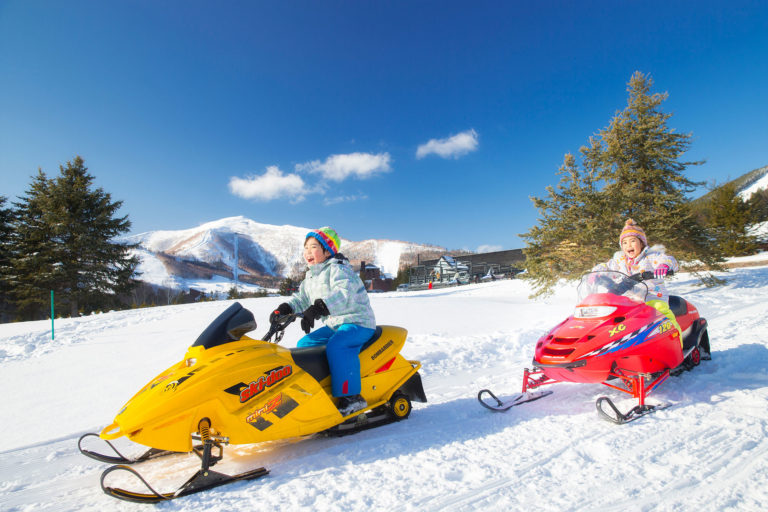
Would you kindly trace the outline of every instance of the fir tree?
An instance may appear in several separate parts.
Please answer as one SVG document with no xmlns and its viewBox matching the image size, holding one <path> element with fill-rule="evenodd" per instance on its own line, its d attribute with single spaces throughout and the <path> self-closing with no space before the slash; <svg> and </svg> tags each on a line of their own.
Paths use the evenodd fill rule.
<svg viewBox="0 0 768 512">
<path fill-rule="evenodd" d="M 596 172 L 593 163 L 599 152 L 599 142 L 593 141 L 591 148 L 580 148 L 588 167 L 580 171 L 572 154 L 565 154 L 563 165 L 559 168 L 560 181 L 557 187 L 546 186 L 547 198 L 531 198 L 541 217 L 539 224 L 522 236 L 528 242 L 524 252 L 526 258 L 526 277 L 532 281 L 538 294 L 546 293 L 559 278 L 575 278 L 585 270 L 585 262 L 592 259 L 595 251 L 600 251 L 602 209 L 596 187 Z"/>
<path fill-rule="evenodd" d="M 606 201 L 606 207 L 613 213 L 612 224 L 605 226 L 610 233 L 618 233 L 627 218 L 633 218 L 643 226 L 652 243 L 661 242 L 681 260 L 700 260 L 710 267 L 716 267 L 722 259 L 709 242 L 707 233 L 696 220 L 686 196 L 702 184 L 691 181 L 683 174 L 688 166 L 699 165 L 704 162 L 686 162 L 679 160 L 689 147 L 692 135 L 677 133 L 666 124 L 672 115 L 661 111 L 661 105 L 668 97 L 667 93 L 651 93 L 652 78 L 635 71 L 628 84 L 628 106 L 616 115 L 608 127 L 599 133 L 605 148 L 600 178 L 606 183 L 602 193 Z"/>
<path fill-rule="evenodd" d="M 12 270 L 11 263 L 13 242 L 12 241 L 12 210 L 6 207 L 7 198 L 0 195 L 0 322 L 4 320 L 10 309 L 10 280 L 12 276 Z"/>
<path fill-rule="evenodd" d="M 618 236 L 627 218 L 633 218 L 644 227 L 651 243 L 662 243 L 681 260 L 700 260 L 710 267 L 719 268 L 718 263 L 722 260 L 716 248 L 711 245 L 707 230 L 697 223 L 686 196 L 699 185 L 684 176 L 686 167 L 702 163 L 681 161 L 681 157 L 690 145 L 691 134 L 678 134 L 666 124 L 672 114 L 662 113 L 661 106 L 668 94 L 651 93 L 652 79 L 636 71 L 628 82 L 628 107 L 615 115 L 609 125 L 590 139 L 590 145 L 581 148 L 582 166 L 578 165 L 573 155 L 567 155 L 559 172 L 561 178 L 557 188 L 548 187 L 546 198 L 531 198 L 541 215 L 537 225 L 522 236 L 526 241 L 526 278 L 532 281 L 538 294 L 547 293 L 558 279 L 576 277 L 609 257 L 618 247 Z"/>
<path fill-rule="evenodd" d="M 753 223 L 759 223 L 768 221 L 768 189 L 761 189 L 761 190 L 754 192 L 747 201 L 747 206 L 751 216 L 750 221 Z"/>
<path fill-rule="evenodd" d="M 227 300 L 240 299 L 242 298 L 241 292 L 238 291 L 237 287 L 233 286 L 228 290 L 227 295 Z"/>
<path fill-rule="evenodd" d="M 14 202 L 13 233 L 11 240 L 13 245 L 11 264 L 13 268 L 13 274 L 9 281 L 13 303 L 18 317 L 26 320 L 44 318 L 50 307 L 50 290 L 60 290 L 56 285 L 61 265 L 54 242 L 53 225 L 49 220 L 51 207 L 50 181 L 42 170 L 38 170 L 37 175 L 33 176 L 28 190 L 19 202 Z"/>
<path fill-rule="evenodd" d="M 93 189 L 93 176 L 88 173 L 83 160 L 79 156 L 65 166 L 60 166 L 60 176 L 49 180 L 40 170 L 26 196 L 17 205 L 19 213 L 15 224 L 19 241 L 19 252 L 15 260 L 18 264 L 17 303 L 27 314 L 40 315 L 40 306 L 47 303 L 50 289 L 60 298 L 57 302 L 66 307 L 70 315 L 75 316 L 82 310 L 90 311 L 114 305 L 118 294 L 129 292 L 135 284 L 133 278 L 138 261 L 136 257 L 129 256 L 129 246 L 113 241 L 116 237 L 127 232 L 131 226 L 127 217 L 114 217 L 122 201 L 113 202 L 110 194 L 99 188 Z"/>
<path fill-rule="evenodd" d="M 278 293 L 282 296 L 286 296 L 290 295 L 296 291 L 298 287 L 296 280 L 291 277 L 286 277 L 280 282 L 279 287 Z"/>
<path fill-rule="evenodd" d="M 393 289 L 396 289 L 398 285 L 403 284 L 410 284 L 410 271 L 411 267 L 410 266 L 404 266 L 398 269 L 397 275 L 393 283 Z"/>
<path fill-rule="evenodd" d="M 744 201 L 737 193 L 734 183 L 729 183 L 715 189 L 708 206 L 708 224 L 714 235 L 715 243 L 721 252 L 727 256 L 739 256 L 753 254 L 758 248 L 758 240 L 747 232 L 754 216 L 749 204 Z"/>
</svg>

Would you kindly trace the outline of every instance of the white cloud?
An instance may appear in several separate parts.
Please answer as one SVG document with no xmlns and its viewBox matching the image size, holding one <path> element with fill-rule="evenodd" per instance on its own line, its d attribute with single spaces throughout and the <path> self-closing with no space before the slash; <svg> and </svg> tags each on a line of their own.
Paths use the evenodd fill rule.
<svg viewBox="0 0 768 512">
<path fill-rule="evenodd" d="M 376 154 L 358 153 L 331 155 L 323 162 L 318 160 L 296 165 L 296 170 L 322 174 L 323 178 L 338 182 L 342 181 L 352 176 L 362 179 L 368 178 L 377 173 L 390 172 L 390 153 L 382 153 Z"/>
<path fill-rule="evenodd" d="M 365 195 L 352 195 L 350 196 L 340 196 L 332 198 L 325 198 L 322 203 L 326 206 L 328 206 L 345 202 L 351 202 L 360 200 L 364 200 L 369 197 Z"/>
<path fill-rule="evenodd" d="M 478 145 L 478 134 L 473 128 L 464 132 L 442 139 L 432 139 L 417 148 L 416 157 L 420 159 L 430 154 L 435 154 L 443 158 L 457 158 L 476 150 Z"/>
<path fill-rule="evenodd" d="M 487 245 L 481 245 L 477 248 L 475 252 L 478 253 L 482 253 L 495 252 L 503 250 L 503 247 L 498 245 L 489 245 L 485 244 Z"/>
<path fill-rule="evenodd" d="M 285 174 L 276 166 L 269 166 L 263 175 L 244 178 L 234 177 L 230 178 L 229 187 L 231 193 L 242 198 L 268 201 L 285 197 L 294 202 L 302 201 L 307 194 L 312 192 L 306 185 L 303 179 L 298 174 Z"/>
</svg>

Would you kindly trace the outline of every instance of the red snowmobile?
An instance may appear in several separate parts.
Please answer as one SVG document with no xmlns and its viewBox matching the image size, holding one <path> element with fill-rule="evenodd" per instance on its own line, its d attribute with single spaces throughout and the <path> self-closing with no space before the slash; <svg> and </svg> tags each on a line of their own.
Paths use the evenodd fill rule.
<svg viewBox="0 0 768 512">
<path fill-rule="evenodd" d="M 665 315 L 645 303 L 648 289 L 643 281 L 654 278 L 652 271 L 629 276 L 619 272 L 603 271 L 584 274 L 578 287 L 578 302 L 573 314 L 537 341 L 532 364 L 534 369 L 524 369 L 522 392 L 508 400 L 502 401 L 486 388 L 478 393 L 480 403 L 491 410 L 500 411 L 549 395 L 552 391 L 529 391 L 545 385 L 560 382 L 599 383 L 637 398 L 639 404 L 626 413 L 622 413 L 608 397 L 599 397 L 595 405 L 601 417 L 619 424 L 627 422 L 665 406 L 646 404 L 646 397 L 670 376 L 697 366 L 702 359 L 711 359 L 706 320 L 700 317 L 695 306 L 678 296 L 670 296 L 669 305 L 680 326 L 684 338 Z"/>
</svg>

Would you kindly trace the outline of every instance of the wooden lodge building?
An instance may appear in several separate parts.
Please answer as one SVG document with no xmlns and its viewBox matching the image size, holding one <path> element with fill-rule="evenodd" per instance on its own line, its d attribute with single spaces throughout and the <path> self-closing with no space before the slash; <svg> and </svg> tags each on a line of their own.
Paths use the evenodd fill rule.
<svg viewBox="0 0 768 512">
<path fill-rule="evenodd" d="M 410 268 L 409 277 L 409 282 L 411 286 L 425 285 L 431 282 L 437 284 L 466 284 L 483 280 L 502 278 L 509 278 L 522 271 L 525 258 L 521 249 L 510 250 L 476 254 L 469 254 L 457 256 L 444 255 L 436 260 L 418 261 L 416 265 Z"/>
<path fill-rule="evenodd" d="M 361 261 L 360 268 L 360 276 L 364 283 L 366 290 L 370 292 L 379 292 L 390 291 L 393 287 L 393 280 L 392 278 L 382 274 L 380 268 L 375 265 Z"/>
</svg>

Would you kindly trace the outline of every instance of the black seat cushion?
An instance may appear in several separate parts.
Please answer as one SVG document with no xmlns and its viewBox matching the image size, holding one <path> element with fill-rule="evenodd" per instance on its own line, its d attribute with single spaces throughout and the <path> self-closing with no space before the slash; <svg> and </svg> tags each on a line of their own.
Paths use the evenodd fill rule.
<svg viewBox="0 0 768 512">
<path fill-rule="evenodd" d="M 290 349 L 295 363 L 319 382 L 330 375 L 330 371 L 327 359 L 325 346 L 315 346 L 311 347 L 306 347 Z"/>
<path fill-rule="evenodd" d="M 319 382 L 329 376 L 330 372 L 326 352 L 326 345 L 318 346 L 294 348 L 290 350 L 295 363 Z M 367 348 L 381 336 L 382 332 L 382 328 L 377 325 L 374 335 L 361 347 L 361 352 Z"/>
<path fill-rule="evenodd" d="M 685 300 L 681 297 L 677 296 L 669 296 L 669 305 L 670 309 L 676 317 L 681 316 L 687 313 L 687 304 Z"/>
</svg>

